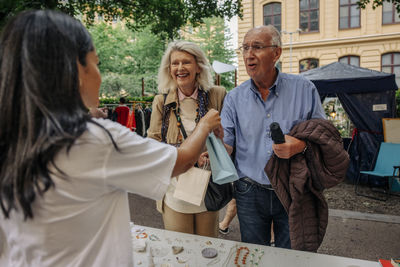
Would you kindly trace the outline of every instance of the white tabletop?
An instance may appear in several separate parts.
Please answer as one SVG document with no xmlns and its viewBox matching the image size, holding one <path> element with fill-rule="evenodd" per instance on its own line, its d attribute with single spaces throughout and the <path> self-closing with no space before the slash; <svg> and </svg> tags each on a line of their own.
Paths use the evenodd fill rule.
<svg viewBox="0 0 400 267">
<path fill-rule="evenodd" d="M 252 254 L 257 253 L 252 258 L 250 253 L 247 257 L 245 265 L 242 261 L 245 252 L 244 248 L 240 251 L 238 262 L 240 266 L 287 267 L 291 266 L 303 267 L 380 267 L 380 263 L 370 261 L 306 252 L 244 243 L 221 239 L 205 237 L 196 235 L 187 234 L 131 224 L 131 230 L 134 249 L 134 267 L 147 267 L 152 259 L 155 267 L 206 267 L 235 266 L 235 259 L 238 247 L 247 247 Z M 203 249 L 208 247 L 216 249 L 219 253 L 215 258 L 209 259 L 203 257 L 201 253 Z M 183 251 L 175 256 L 172 251 L 172 246 L 183 247 Z M 135 251 L 135 245 L 142 245 L 146 243 L 146 250 L 142 252 Z M 263 256 L 258 261 L 258 255 L 261 255 L 263 250 Z M 258 264 L 251 264 L 251 258 L 253 262 Z M 258 248 L 258 253 L 254 250 Z M 150 249 L 152 256 L 149 254 Z"/>
</svg>

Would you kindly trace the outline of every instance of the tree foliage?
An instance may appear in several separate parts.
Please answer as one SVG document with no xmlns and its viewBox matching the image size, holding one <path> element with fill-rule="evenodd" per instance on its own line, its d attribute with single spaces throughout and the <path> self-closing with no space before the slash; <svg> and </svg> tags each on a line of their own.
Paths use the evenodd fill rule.
<svg viewBox="0 0 400 267">
<path fill-rule="evenodd" d="M 385 2 L 393 3 L 398 13 L 400 14 L 400 0 L 373 0 L 372 2 L 372 6 L 374 10 L 375 9 L 379 6 L 382 6 L 384 1 Z M 360 0 L 356 2 L 360 8 L 365 9 L 367 5 L 368 4 L 372 1 L 370 0 Z"/>
<path fill-rule="evenodd" d="M 151 31 L 155 34 L 160 34 L 164 37 L 171 39 L 177 36 L 177 31 L 189 21 L 194 25 L 198 25 L 202 23 L 204 18 L 213 16 L 230 18 L 236 15 L 242 17 L 241 10 L 241 0 L 139 0 L 71 0 L 67 1 L 53 0 L 2 0 L 0 8 L 0 27 L 10 17 L 23 10 L 32 9 L 56 9 L 74 16 L 81 15 L 84 20 L 88 25 L 93 24 L 96 15 L 102 15 L 106 21 L 110 21 L 117 17 L 124 21 L 128 26 L 134 30 L 142 29 L 149 26 Z"/>
<path fill-rule="evenodd" d="M 89 28 L 91 34 L 101 63 L 99 67 L 102 74 L 103 80 L 100 92 L 102 96 L 118 96 L 122 95 L 137 96 L 141 95 L 142 85 L 142 77 L 144 80 L 145 90 L 149 92 L 156 92 L 157 88 L 157 75 L 158 69 L 165 46 L 165 41 L 161 40 L 158 36 L 152 34 L 148 28 L 138 32 L 133 32 L 120 23 L 112 25 L 103 22 L 94 25 Z"/>
<path fill-rule="evenodd" d="M 198 44 L 202 49 L 205 53 L 211 65 L 215 60 L 228 64 L 232 64 L 235 56 L 235 52 L 229 43 L 232 38 L 232 34 L 230 33 L 229 28 L 224 24 L 224 19 L 216 17 L 204 19 L 204 23 L 193 29 L 190 27 L 186 27 L 186 32 L 183 37 L 188 40 L 192 41 Z M 234 72 L 229 72 L 221 74 L 221 85 L 225 87 L 228 91 L 234 87 Z"/>
</svg>

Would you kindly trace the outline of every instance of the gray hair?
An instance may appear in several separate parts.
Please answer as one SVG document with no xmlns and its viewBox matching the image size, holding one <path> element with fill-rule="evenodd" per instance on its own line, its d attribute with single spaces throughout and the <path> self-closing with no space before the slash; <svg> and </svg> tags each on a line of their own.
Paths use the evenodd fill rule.
<svg viewBox="0 0 400 267">
<path fill-rule="evenodd" d="M 282 47 L 282 44 L 280 32 L 278 31 L 276 27 L 270 24 L 266 25 L 264 25 L 256 27 L 248 31 L 248 33 L 252 31 L 266 32 L 267 33 L 271 36 L 271 45 L 277 45 L 278 47 Z"/>
<path fill-rule="evenodd" d="M 162 58 L 158 73 L 158 91 L 161 93 L 168 93 L 168 89 L 172 89 L 177 87 L 176 83 L 173 79 L 170 73 L 170 57 L 173 51 L 177 51 L 186 52 L 193 55 L 200 69 L 200 73 L 196 77 L 196 83 L 202 87 L 207 92 L 213 85 L 213 80 L 211 72 L 211 67 L 204 53 L 198 45 L 192 42 L 178 40 L 170 43 L 167 49 Z"/>
</svg>

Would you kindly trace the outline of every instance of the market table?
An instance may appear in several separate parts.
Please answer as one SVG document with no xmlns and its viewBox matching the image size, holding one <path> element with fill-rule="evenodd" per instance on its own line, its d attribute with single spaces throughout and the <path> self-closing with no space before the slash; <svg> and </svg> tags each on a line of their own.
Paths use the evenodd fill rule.
<svg viewBox="0 0 400 267">
<path fill-rule="evenodd" d="M 236 266 L 235 261 L 240 266 L 287 267 L 291 266 L 303 267 L 380 267 L 380 263 L 370 261 L 306 252 L 265 246 L 207 237 L 176 232 L 144 226 L 130 224 L 134 250 L 134 267 L 152 267 L 148 264 L 153 262 L 155 267 L 215 267 Z M 211 257 L 214 252 L 218 254 L 212 258 L 204 258 L 203 253 Z M 179 254 L 174 254 L 173 248 L 174 246 L 175 253 L 183 249 Z M 137 250 L 144 250 L 140 252 Z"/>
</svg>

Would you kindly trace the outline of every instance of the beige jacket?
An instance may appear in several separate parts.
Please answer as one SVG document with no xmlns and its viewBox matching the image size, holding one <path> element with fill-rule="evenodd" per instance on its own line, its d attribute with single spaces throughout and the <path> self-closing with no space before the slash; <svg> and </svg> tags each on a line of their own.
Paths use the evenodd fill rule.
<svg viewBox="0 0 400 267">
<path fill-rule="evenodd" d="M 164 97 L 162 94 L 156 96 L 153 101 L 151 119 L 149 128 L 147 132 L 147 136 L 156 140 L 161 141 L 161 136 L 162 116 L 164 104 Z M 214 86 L 209 91 L 209 99 L 208 110 L 212 108 L 217 110 L 217 111 L 221 112 L 224 98 L 226 94 L 225 88 L 220 86 Z M 177 120 L 171 109 L 169 119 L 169 125 L 166 140 L 168 144 L 178 144 L 179 129 L 177 126 Z M 173 102 L 177 103 L 178 99 L 177 89 L 172 89 L 168 94 L 166 98 L 165 104 L 169 104 Z"/>
<path fill-rule="evenodd" d="M 164 103 L 164 95 L 160 94 L 155 97 L 153 101 L 152 108 L 152 112 L 151 116 L 150 125 L 147 132 L 147 136 L 156 140 L 161 141 L 162 137 L 161 136 L 162 119 Z M 221 112 L 223 104 L 224 97 L 226 96 L 226 91 L 224 87 L 218 86 L 213 86 L 208 92 L 209 96 L 208 98 L 209 102 L 207 108 L 209 110 L 212 108 L 217 110 L 217 111 Z M 179 132 L 180 130 L 177 125 L 177 120 L 172 110 L 170 110 L 168 131 L 166 135 L 166 140 L 168 144 L 177 144 L 179 141 Z M 178 96 L 177 89 L 172 89 L 174 90 L 170 90 L 165 100 L 165 104 L 167 105 L 173 102 L 178 103 Z M 163 200 L 157 202 L 157 210 L 162 213 L 163 211 Z"/>
</svg>

